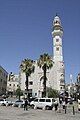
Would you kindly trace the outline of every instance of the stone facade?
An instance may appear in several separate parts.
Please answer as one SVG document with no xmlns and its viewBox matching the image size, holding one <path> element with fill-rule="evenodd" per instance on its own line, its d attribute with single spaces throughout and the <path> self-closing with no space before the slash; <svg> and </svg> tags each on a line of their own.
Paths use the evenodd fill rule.
<svg viewBox="0 0 80 120">
<path fill-rule="evenodd" d="M 12 95 L 14 94 L 17 89 L 19 85 L 19 75 L 14 74 L 11 72 L 12 73 L 8 74 L 7 87 L 7 94 Z"/>
<path fill-rule="evenodd" d="M 5 96 L 6 92 L 7 82 L 7 78 L 8 74 L 6 70 L 0 66 L 0 95 L 3 95 L 4 94 Z"/>
</svg>

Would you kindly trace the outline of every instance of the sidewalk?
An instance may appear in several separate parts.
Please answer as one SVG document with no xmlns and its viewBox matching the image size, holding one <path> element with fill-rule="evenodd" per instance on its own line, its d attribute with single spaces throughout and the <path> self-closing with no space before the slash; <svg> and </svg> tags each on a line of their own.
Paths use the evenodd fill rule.
<svg viewBox="0 0 80 120">
<path fill-rule="evenodd" d="M 38 110 L 30 109 L 28 111 L 24 111 L 24 109 L 22 108 L 13 107 L 9 106 L 8 107 L 4 106 L 0 106 L 0 120 L 80 120 L 80 111 L 79 113 L 77 112 L 74 116 L 70 111 L 69 113 L 70 110 L 70 108 L 66 114 L 65 114 L 63 110 L 61 113 L 60 113 L 50 110 L 44 110 L 36 109 Z"/>
</svg>

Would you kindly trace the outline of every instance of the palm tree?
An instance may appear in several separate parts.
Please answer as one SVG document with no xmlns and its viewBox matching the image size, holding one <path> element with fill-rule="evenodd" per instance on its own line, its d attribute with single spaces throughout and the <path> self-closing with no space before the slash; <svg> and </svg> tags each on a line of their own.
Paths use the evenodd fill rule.
<svg viewBox="0 0 80 120">
<path fill-rule="evenodd" d="M 47 69 L 48 69 L 52 68 L 53 64 L 53 62 L 51 58 L 48 54 L 44 53 L 43 55 L 40 55 L 40 57 L 37 63 L 40 68 L 42 68 L 44 74 L 43 75 L 43 80 L 44 78 L 43 85 L 43 95 L 41 96 L 46 97 L 46 82 L 47 78 L 46 75 Z"/>
<path fill-rule="evenodd" d="M 29 98 L 29 94 L 28 91 L 29 93 L 28 87 L 28 83 L 29 81 L 28 80 L 29 76 L 33 73 L 35 68 L 33 62 L 34 64 L 34 61 L 30 59 L 24 59 L 21 64 L 20 67 L 22 71 L 23 72 L 24 72 L 26 76 L 26 83 L 25 81 L 26 88 L 26 92 L 28 100 Z"/>
</svg>

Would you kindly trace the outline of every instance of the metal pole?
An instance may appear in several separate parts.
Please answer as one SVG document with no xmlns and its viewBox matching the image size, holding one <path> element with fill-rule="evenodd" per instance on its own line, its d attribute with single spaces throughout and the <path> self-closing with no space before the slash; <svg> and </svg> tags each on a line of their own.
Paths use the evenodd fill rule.
<svg viewBox="0 0 80 120">
<path fill-rule="evenodd" d="M 67 108 L 65 104 L 65 115 L 66 113 L 66 108 Z"/>
<path fill-rule="evenodd" d="M 73 108 L 73 115 L 75 115 L 74 105 Z"/>
</svg>

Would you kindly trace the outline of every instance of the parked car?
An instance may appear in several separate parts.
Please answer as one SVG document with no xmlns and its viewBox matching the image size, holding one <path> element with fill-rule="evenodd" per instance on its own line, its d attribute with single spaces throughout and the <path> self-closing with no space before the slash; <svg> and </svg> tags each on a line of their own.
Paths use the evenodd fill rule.
<svg viewBox="0 0 80 120">
<path fill-rule="evenodd" d="M 35 100 L 30 103 L 30 104 L 34 109 L 41 108 L 44 110 L 47 109 L 53 109 L 54 105 L 56 100 L 52 98 L 36 98 Z"/>
<path fill-rule="evenodd" d="M 1 98 L 0 101 L 0 105 L 6 105 L 7 103 L 6 99 Z"/>
<path fill-rule="evenodd" d="M 8 106 L 12 106 L 13 105 L 13 101 L 7 100 L 6 101 L 5 105 Z"/>
<path fill-rule="evenodd" d="M 24 100 L 16 100 L 13 104 L 12 106 L 17 107 L 23 107 L 24 105 Z"/>
<path fill-rule="evenodd" d="M 80 100 L 78 98 L 78 111 L 80 111 Z"/>
</svg>

